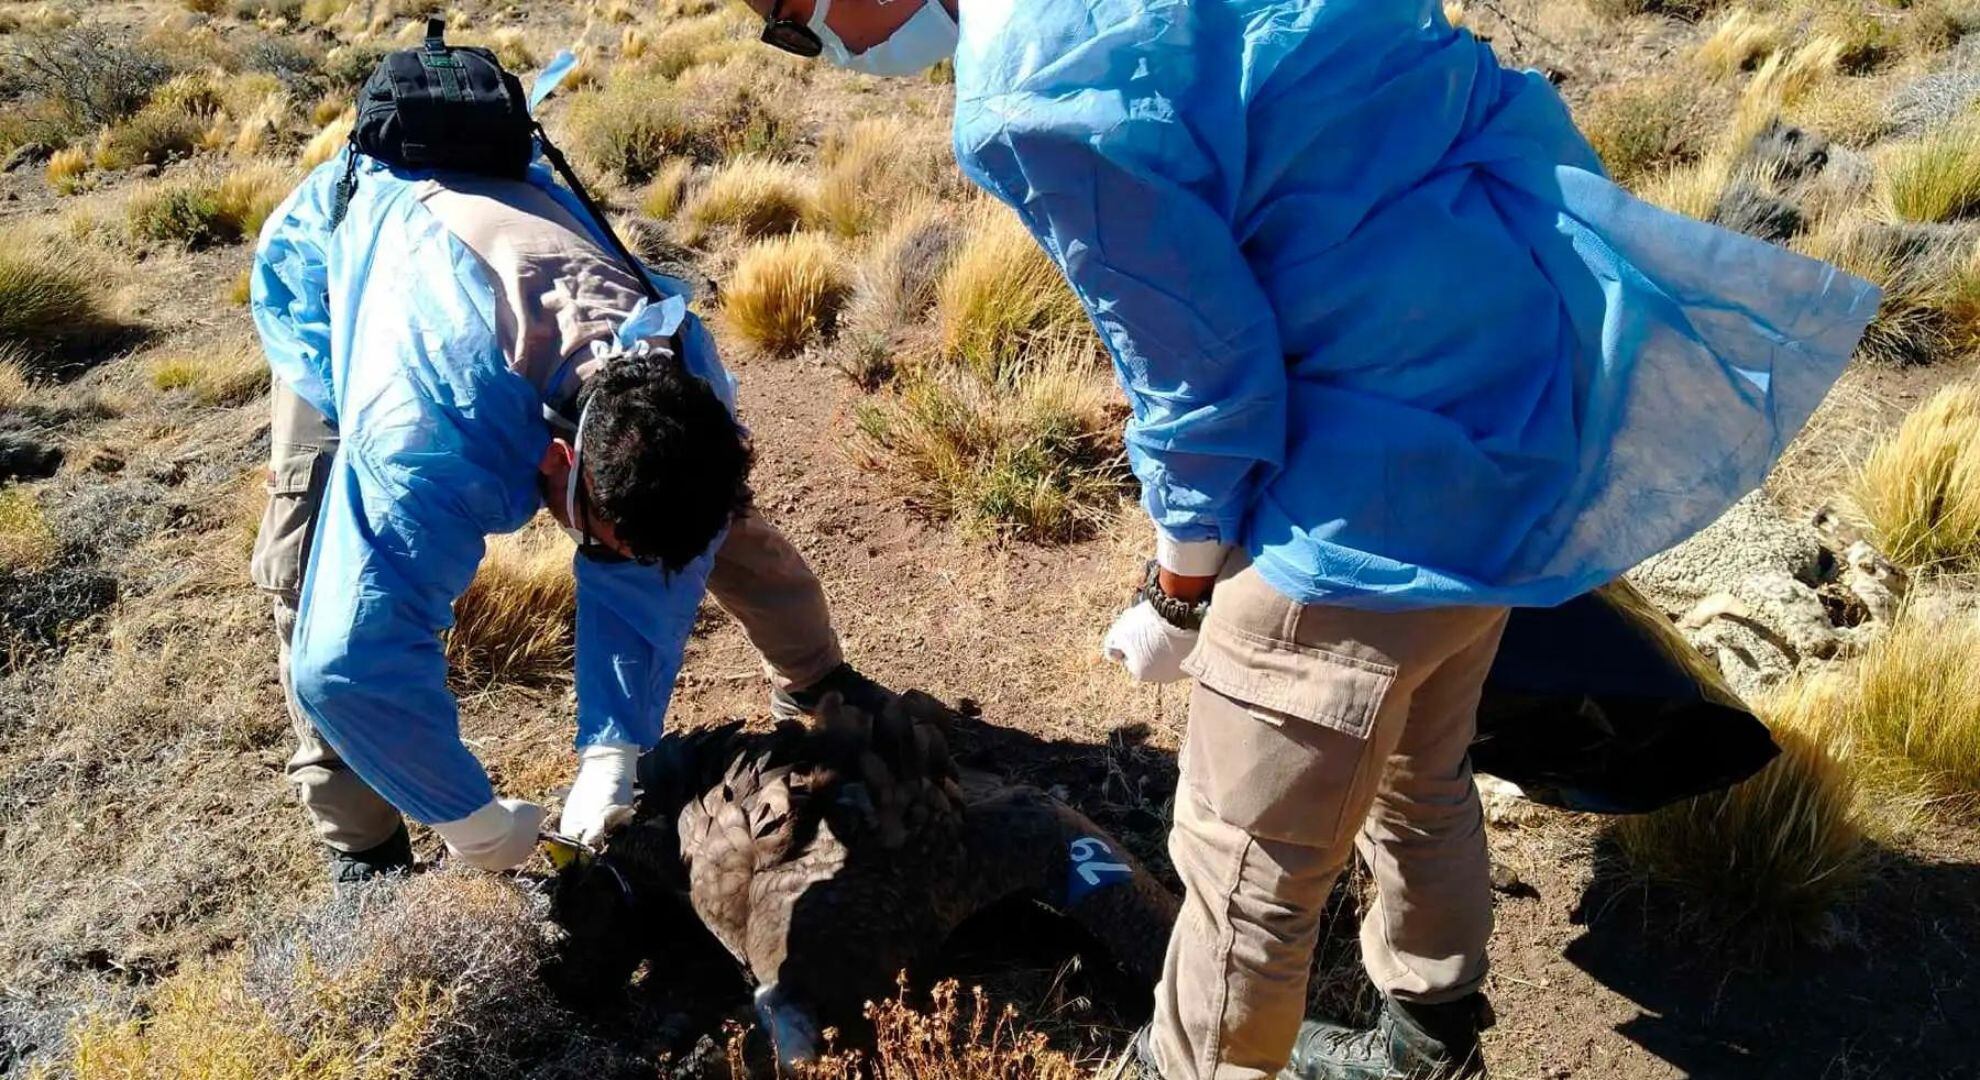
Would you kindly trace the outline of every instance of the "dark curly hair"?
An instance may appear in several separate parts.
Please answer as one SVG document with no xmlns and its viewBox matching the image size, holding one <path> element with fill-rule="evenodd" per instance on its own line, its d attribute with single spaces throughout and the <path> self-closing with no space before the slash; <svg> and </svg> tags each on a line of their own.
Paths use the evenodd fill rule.
<svg viewBox="0 0 1980 1080">
<path fill-rule="evenodd" d="M 638 558 L 656 561 L 670 571 L 680 570 L 706 551 L 721 530 L 746 509 L 752 497 L 748 482 L 754 454 L 747 436 L 710 385 L 669 359 L 612 362 L 587 382 L 580 402 L 589 411 L 584 421 L 582 465 L 589 479 L 593 512 L 611 523 L 620 541 Z"/>
</svg>

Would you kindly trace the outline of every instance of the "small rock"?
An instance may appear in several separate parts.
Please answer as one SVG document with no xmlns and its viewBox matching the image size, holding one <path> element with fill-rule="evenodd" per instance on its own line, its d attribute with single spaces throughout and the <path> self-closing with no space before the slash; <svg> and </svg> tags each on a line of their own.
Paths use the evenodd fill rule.
<svg viewBox="0 0 1980 1080">
<path fill-rule="evenodd" d="M 1493 890 L 1505 894 L 1514 894 L 1526 892 L 1529 888 L 1514 869 L 1504 863 L 1493 860 L 1490 867 L 1490 882 Z"/>
</svg>

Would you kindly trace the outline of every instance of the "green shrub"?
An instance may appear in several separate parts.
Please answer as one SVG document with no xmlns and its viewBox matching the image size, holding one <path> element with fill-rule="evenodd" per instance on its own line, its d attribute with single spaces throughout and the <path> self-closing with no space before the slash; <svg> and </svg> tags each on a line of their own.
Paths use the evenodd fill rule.
<svg viewBox="0 0 1980 1080">
<path fill-rule="evenodd" d="M 230 220 L 223 209 L 217 184 L 201 179 L 172 181 L 148 187 L 135 194 L 126 205 L 126 222 L 131 237 L 138 242 L 176 245 L 192 251 L 240 240 L 242 235 L 237 223 Z"/>
</svg>

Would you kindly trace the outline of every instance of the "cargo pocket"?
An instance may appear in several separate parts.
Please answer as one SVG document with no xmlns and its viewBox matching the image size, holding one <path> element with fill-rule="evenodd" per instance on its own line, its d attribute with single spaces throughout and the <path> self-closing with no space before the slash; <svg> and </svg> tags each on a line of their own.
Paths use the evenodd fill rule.
<svg viewBox="0 0 1980 1080">
<path fill-rule="evenodd" d="M 256 538 L 250 565 L 250 576 L 256 586 L 264 591 L 292 597 L 299 591 L 308 556 L 309 544 L 327 478 L 332 451 L 308 446 L 277 448 L 277 457 L 270 470 L 269 499 Z"/>
<path fill-rule="evenodd" d="M 1206 626 L 1199 645 L 1185 666 L 1199 681 L 1191 706 L 1183 769 L 1190 783 L 1222 819 L 1258 837 L 1323 848 L 1333 848 L 1359 824 L 1345 820 L 1350 803 L 1372 767 L 1369 736 L 1397 677 L 1393 666 L 1241 630 L 1228 623 Z"/>
</svg>

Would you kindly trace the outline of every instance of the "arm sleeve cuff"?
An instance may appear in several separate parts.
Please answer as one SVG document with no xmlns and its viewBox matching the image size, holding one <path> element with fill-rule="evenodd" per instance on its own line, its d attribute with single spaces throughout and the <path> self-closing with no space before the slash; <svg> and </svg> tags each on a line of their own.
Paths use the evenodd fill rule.
<svg viewBox="0 0 1980 1080">
<path fill-rule="evenodd" d="M 453 821 L 435 824 L 433 828 L 451 846 L 460 851 L 475 851 L 494 845 L 506 837 L 511 827 L 509 812 L 497 801 L 492 799 L 467 817 Z"/>
<path fill-rule="evenodd" d="M 1216 540 L 1190 541 L 1178 541 L 1158 531 L 1156 557 L 1158 565 L 1174 574 L 1189 577 L 1214 577 L 1220 570 L 1228 552 L 1228 546 Z"/>
</svg>

